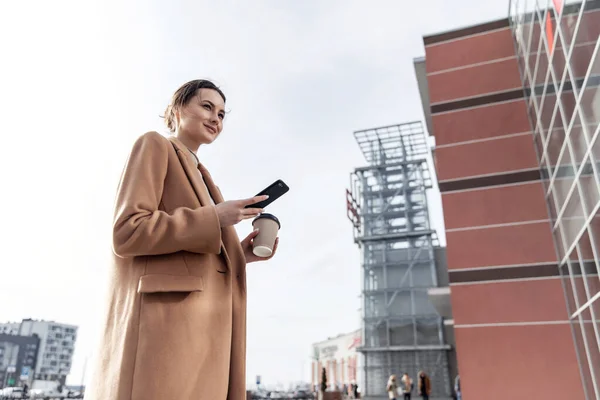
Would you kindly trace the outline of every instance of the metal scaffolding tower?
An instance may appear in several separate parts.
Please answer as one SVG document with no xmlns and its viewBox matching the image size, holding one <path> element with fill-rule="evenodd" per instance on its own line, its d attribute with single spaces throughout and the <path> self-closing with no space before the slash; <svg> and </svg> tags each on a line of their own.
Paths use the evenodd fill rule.
<svg viewBox="0 0 600 400">
<path fill-rule="evenodd" d="M 387 398 L 386 386 L 389 375 L 395 374 L 400 378 L 405 371 L 414 381 L 416 393 L 418 371 L 423 370 L 432 378 L 432 398 L 450 398 L 450 378 L 448 370 L 448 351 L 452 348 L 445 343 L 442 320 L 428 299 L 427 289 L 437 285 L 435 250 L 438 246 L 436 233 L 430 226 L 426 192 L 432 185 L 426 156 L 430 149 L 421 121 L 357 131 L 354 135 L 369 165 L 355 169 L 351 176 L 351 190 L 347 191 L 348 218 L 353 222 L 354 239 L 362 251 L 362 314 L 363 344 L 358 348 L 364 359 L 363 399 Z"/>
</svg>

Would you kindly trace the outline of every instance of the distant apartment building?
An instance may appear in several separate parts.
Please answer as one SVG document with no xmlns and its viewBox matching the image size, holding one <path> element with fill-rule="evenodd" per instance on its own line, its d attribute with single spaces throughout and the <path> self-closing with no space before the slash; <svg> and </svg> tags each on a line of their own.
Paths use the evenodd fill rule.
<svg viewBox="0 0 600 400">
<path fill-rule="evenodd" d="M 22 336 L 14 334 L 10 334 L 0 333 L 0 387 L 8 387 L 17 386 L 22 383 L 26 383 L 30 384 L 33 378 L 33 371 L 35 368 L 40 341 L 38 335 L 28 336 Z"/>
<path fill-rule="evenodd" d="M 25 319 L 20 322 L 8 323 L 0 323 L 0 342 L 3 334 L 24 337 L 31 337 L 35 335 L 39 338 L 39 344 L 37 352 L 37 360 L 33 374 L 34 379 L 41 380 L 60 381 L 64 383 L 68 374 L 70 373 L 77 334 L 78 327 L 73 325 L 63 324 L 52 321 L 41 321 L 29 319 Z"/>
</svg>

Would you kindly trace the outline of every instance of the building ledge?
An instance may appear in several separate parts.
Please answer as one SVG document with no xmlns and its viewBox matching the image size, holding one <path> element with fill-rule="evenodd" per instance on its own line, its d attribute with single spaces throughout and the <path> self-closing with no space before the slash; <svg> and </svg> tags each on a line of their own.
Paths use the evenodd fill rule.
<svg viewBox="0 0 600 400">
<path fill-rule="evenodd" d="M 449 345 L 422 345 L 418 346 L 400 346 L 378 347 L 366 347 L 362 346 L 357 348 L 357 352 L 374 352 L 403 351 L 420 351 L 443 350 L 450 350 L 453 348 Z"/>
<path fill-rule="evenodd" d="M 446 320 L 451 320 L 453 319 L 451 303 L 450 296 L 450 287 L 440 287 L 438 288 L 431 288 L 427 290 L 428 297 L 430 301 L 440 316 Z"/>
<path fill-rule="evenodd" d="M 355 241 L 360 242 L 378 241 L 385 240 L 389 240 L 410 238 L 426 236 L 431 236 L 436 232 L 432 230 L 423 230 L 421 231 L 415 231 L 376 235 L 362 236 L 357 237 Z"/>
</svg>

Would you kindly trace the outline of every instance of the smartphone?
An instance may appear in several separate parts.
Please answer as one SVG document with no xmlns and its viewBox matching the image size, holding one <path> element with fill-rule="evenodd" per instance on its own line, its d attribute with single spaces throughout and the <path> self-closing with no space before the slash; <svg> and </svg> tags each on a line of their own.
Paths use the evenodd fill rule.
<svg viewBox="0 0 600 400">
<path fill-rule="evenodd" d="M 264 208 L 280 197 L 284 194 L 289 191 L 289 187 L 280 179 L 279 179 L 257 194 L 256 196 L 267 195 L 270 197 L 263 201 L 246 206 L 245 208 Z"/>
</svg>

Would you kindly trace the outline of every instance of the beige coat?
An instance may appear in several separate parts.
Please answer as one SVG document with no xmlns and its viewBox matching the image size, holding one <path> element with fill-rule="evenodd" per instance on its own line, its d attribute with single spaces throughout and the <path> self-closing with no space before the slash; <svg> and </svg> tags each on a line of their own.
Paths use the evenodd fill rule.
<svg viewBox="0 0 600 400">
<path fill-rule="evenodd" d="M 102 339 L 92 383 L 86 390 L 86 400 L 182 400 L 196 399 L 217 400 L 245 400 L 246 293 L 245 258 L 234 227 L 221 228 L 215 208 L 211 203 L 210 193 L 217 204 L 223 201 L 222 195 L 205 168 L 190 161 L 187 148 L 174 137 L 167 139 L 154 131 L 140 137 L 134 145 L 121 178 L 116 201 L 113 237 L 114 262 L 111 271 L 108 304 Z"/>
</svg>

